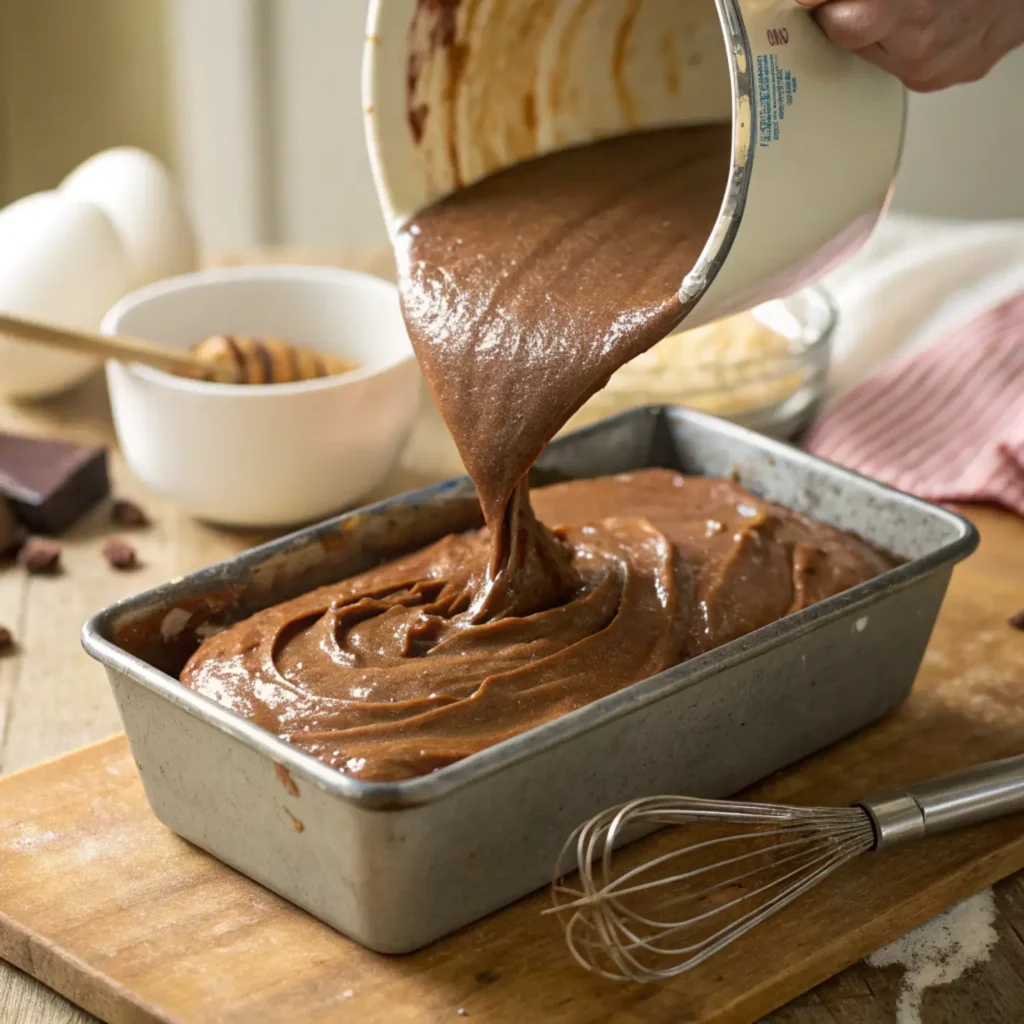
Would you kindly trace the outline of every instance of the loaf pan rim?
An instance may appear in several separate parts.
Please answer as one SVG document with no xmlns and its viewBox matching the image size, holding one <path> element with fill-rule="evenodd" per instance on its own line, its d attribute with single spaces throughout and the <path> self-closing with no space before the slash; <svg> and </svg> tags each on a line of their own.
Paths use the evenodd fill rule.
<svg viewBox="0 0 1024 1024">
<path fill-rule="evenodd" d="M 296 777 L 344 801 L 371 811 L 409 810 L 429 804 L 558 745 L 671 696 L 835 620 L 867 610 L 878 601 L 966 558 L 979 546 L 978 530 L 963 516 L 723 420 L 677 406 L 658 405 L 628 411 L 590 425 L 554 442 L 554 447 L 577 440 L 617 422 L 640 415 L 680 418 L 754 444 L 765 454 L 812 465 L 824 464 L 850 484 L 914 507 L 922 513 L 942 519 L 958 535 L 925 556 L 912 559 L 876 577 L 578 709 L 423 776 L 395 782 L 367 782 L 344 775 L 313 756 L 184 685 L 180 681 L 124 650 L 105 635 L 120 616 L 166 603 L 172 594 L 256 565 L 285 550 L 313 542 L 352 517 L 379 514 L 395 504 L 423 501 L 442 493 L 467 488 L 468 477 L 457 477 L 346 512 L 114 603 L 92 616 L 83 627 L 82 642 L 86 651 L 110 671 L 117 672 L 279 764 Z"/>
</svg>

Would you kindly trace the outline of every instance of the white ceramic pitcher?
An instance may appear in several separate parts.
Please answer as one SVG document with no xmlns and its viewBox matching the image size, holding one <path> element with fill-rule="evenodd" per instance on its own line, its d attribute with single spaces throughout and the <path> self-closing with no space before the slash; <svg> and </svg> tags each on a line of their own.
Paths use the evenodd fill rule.
<svg viewBox="0 0 1024 1024">
<path fill-rule="evenodd" d="M 680 297 L 694 306 L 686 322 L 689 329 L 804 286 L 855 252 L 869 235 L 886 206 L 900 158 L 906 114 L 906 92 L 896 79 L 828 42 L 806 9 L 791 0 L 372 0 L 364 62 L 364 96 L 369 149 L 380 199 L 391 235 L 413 214 L 448 192 L 513 163 L 561 148 L 631 131 L 674 125 L 729 122 L 733 125 L 732 164 L 718 219 L 695 268 L 680 266 Z"/>
</svg>

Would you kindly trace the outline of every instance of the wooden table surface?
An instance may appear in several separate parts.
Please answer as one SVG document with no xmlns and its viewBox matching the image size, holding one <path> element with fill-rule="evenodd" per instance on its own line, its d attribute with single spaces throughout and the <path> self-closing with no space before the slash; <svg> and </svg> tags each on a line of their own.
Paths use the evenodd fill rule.
<svg viewBox="0 0 1024 1024">
<path fill-rule="evenodd" d="M 133 480 L 115 451 L 111 465 L 114 493 L 138 500 L 154 519 L 152 527 L 131 536 L 144 565 L 130 575 L 112 572 L 99 553 L 99 538 L 111 532 L 107 508 L 99 508 L 65 538 L 65 574 L 56 578 L 28 577 L 18 570 L 0 571 L 0 623 L 12 628 L 20 647 L 14 656 L 0 659 L 0 773 L 19 769 L 118 731 L 121 725 L 102 669 L 85 655 L 79 644 L 79 628 L 89 615 L 115 599 L 234 553 L 266 537 L 257 533 L 225 530 L 200 524 L 148 493 Z M 947 986 L 926 991 L 919 1020 L 923 1024 L 1021 1024 L 1024 1008 L 1009 992 L 1019 992 L 1024 978 L 1024 877 L 1023 873 L 995 887 L 998 941 L 988 961 Z M 900 967 L 876 968 L 860 963 L 771 1016 L 772 1024 L 884 1024 L 895 1021 L 903 971 Z M 102 374 L 55 401 L 16 406 L 0 404 L 0 429 L 112 443 L 113 435 Z M 428 403 L 401 462 L 380 492 L 395 493 L 459 471 L 459 460 L 434 408 Z M 91 1016 L 0 960 L 0 1024 L 51 1024 L 92 1021 Z M 390 275 L 390 261 L 385 257 L 356 258 L 348 254 L 288 253 L 289 262 L 343 263 Z M 280 253 L 251 253 L 243 262 L 268 262 Z M 996 567 L 1001 553 L 990 546 L 980 555 Z M 1000 530 L 999 541 L 1012 544 L 1023 532 Z"/>
</svg>

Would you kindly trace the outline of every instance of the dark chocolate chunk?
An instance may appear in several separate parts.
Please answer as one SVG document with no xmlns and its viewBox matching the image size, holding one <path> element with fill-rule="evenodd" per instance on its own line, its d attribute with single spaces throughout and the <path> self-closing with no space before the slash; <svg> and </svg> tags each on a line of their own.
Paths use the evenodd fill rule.
<svg viewBox="0 0 1024 1024">
<path fill-rule="evenodd" d="M 15 646 L 13 635 L 9 629 L 0 624 L 0 656 L 4 655 L 12 651 Z"/>
<path fill-rule="evenodd" d="M 109 493 L 106 449 L 100 446 L 84 446 L 68 442 L 0 433 L 0 494 L 8 500 L 16 519 L 32 532 L 52 535 L 63 532 Z"/>
<path fill-rule="evenodd" d="M 103 556 L 113 568 L 123 571 L 136 568 L 139 564 L 135 548 L 125 541 L 119 538 L 109 538 L 104 543 L 102 549 Z"/>
<path fill-rule="evenodd" d="M 148 517 L 141 507 L 133 502 L 123 499 L 116 499 L 113 504 L 111 511 L 111 522 L 117 526 L 129 528 L 134 527 L 144 527 L 149 525 Z"/>
<path fill-rule="evenodd" d="M 26 538 L 26 531 L 16 520 L 8 502 L 0 496 L 0 562 L 14 557 Z"/>
<path fill-rule="evenodd" d="M 30 575 L 55 575 L 61 571 L 61 546 L 56 542 L 39 538 L 29 538 L 21 548 L 18 554 L 18 561 Z"/>
<path fill-rule="evenodd" d="M 1010 626 L 1016 629 L 1024 631 L 1024 608 L 1023 608 L 1010 617 L 1008 621 Z"/>
</svg>

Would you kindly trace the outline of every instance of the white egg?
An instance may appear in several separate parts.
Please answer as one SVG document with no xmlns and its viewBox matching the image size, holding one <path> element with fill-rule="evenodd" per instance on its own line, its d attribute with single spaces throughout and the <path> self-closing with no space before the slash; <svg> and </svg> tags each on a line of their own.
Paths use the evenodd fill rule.
<svg viewBox="0 0 1024 1024">
<path fill-rule="evenodd" d="M 82 164 L 66 178 L 59 188 L 62 193 L 93 202 L 105 211 L 121 236 L 131 267 L 131 287 L 136 288 L 160 279 L 196 269 L 196 246 L 194 232 L 179 191 L 170 173 L 157 158 L 137 148 L 121 147 L 99 153 Z"/>
<path fill-rule="evenodd" d="M 96 205 L 58 192 L 43 192 L 26 197 L 0 210 L 0 312 L 95 332 L 105 312 L 128 291 L 132 280 L 123 244 L 108 215 Z M 0 335 L 0 396 L 24 398 L 45 396 L 65 390 L 91 373 L 99 363 L 94 359 L 52 348 L 17 342 Z"/>
</svg>

